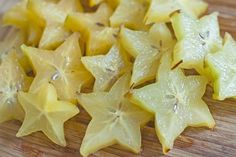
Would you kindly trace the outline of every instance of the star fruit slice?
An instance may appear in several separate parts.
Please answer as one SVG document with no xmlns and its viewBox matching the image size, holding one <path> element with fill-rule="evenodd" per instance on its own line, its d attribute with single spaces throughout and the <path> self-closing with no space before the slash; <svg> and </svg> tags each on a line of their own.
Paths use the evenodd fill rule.
<svg viewBox="0 0 236 157">
<path fill-rule="evenodd" d="M 26 27 L 28 20 L 28 13 L 27 6 L 28 0 L 23 0 L 19 2 L 7 11 L 4 13 L 3 18 L 2 20 L 3 24 L 8 25 L 13 25 L 19 27 Z"/>
<path fill-rule="evenodd" d="M 14 49 L 17 52 L 15 53 L 18 59 L 18 61 L 21 65 L 25 71 L 27 73 L 31 71 L 32 69 L 29 62 L 27 58 L 22 52 L 20 48 L 20 46 L 24 43 L 26 42 L 25 37 L 24 33 L 23 33 L 17 29 L 13 28 L 7 33 L 7 34 L 2 42 L 0 42 L 0 57 L 6 55 Z"/>
<path fill-rule="evenodd" d="M 130 75 L 124 75 L 116 82 L 109 92 L 96 92 L 88 94 L 80 94 L 78 97 L 78 101 L 89 114 L 92 118 L 89 124 L 84 138 L 81 146 L 80 151 L 83 156 L 87 156 L 103 148 L 110 146 L 114 144 L 119 144 L 128 149 L 136 153 L 141 152 L 141 138 L 140 127 L 146 123 L 152 118 L 152 114 L 148 113 L 137 106 L 129 102 L 125 96 L 129 91 L 129 87 Z"/>
<path fill-rule="evenodd" d="M 222 49 L 221 49 L 217 52 L 212 54 L 208 54 L 206 60 L 212 74 L 214 81 L 214 98 L 219 100 L 223 100 L 227 98 L 229 98 L 236 97 L 236 83 L 235 85 L 236 77 L 236 70 L 235 66 L 236 56 L 236 43 L 235 41 L 230 34 L 226 33 L 224 40 L 224 44 Z"/>
<path fill-rule="evenodd" d="M 149 8 L 146 14 L 145 19 L 146 24 L 155 23 L 169 22 L 171 17 L 171 14 L 176 11 L 179 10 L 183 11 L 184 12 L 190 16 L 194 18 L 197 18 L 207 11 L 208 5 L 207 3 L 202 0 L 151 0 L 151 3 Z"/>
<path fill-rule="evenodd" d="M 28 0 L 24 0 L 22 1 L 21 1 L 7 11 L 3 16 L 3 25 L 9 26 L 13 26 L 20 29 L 24 34 L 26 37 L 26 42 L 28 45 L 37 46 L 40 40 L 43 30 L 42 28 L 34 23 L 30 17 L 31 12 L 27 9 Z"/>
<path fill-rule="evenodd" d="M 21 106 L 18 101 L 17 97 L 17 93 L 20 91 L 28 91 L 29 88 L 32 81 L 32 79 L 26 76 L 25 72 L 24 71 L 19 63 L 14 50 L 12 50 L 0 58 L 0 79 L 1 77 L 0 84 L 0 123 L 14 119 L 22 121 L 24 117 L 24 112 Z"/>
<path fill-rule="evenodd" d="M 174 46 L 175 42 L 169 29 L 166 25 L 167 24 L 155 24 L 150 28 L 149 32 L 141 31 L 134 31 L 123 27 L 121 30 L 120 37 L 121 44 L 128 53 L 135 58 L 135 61 L 133 67 L 133 71 L 130 85 L 131 84 L 132 86 L 136 86 L 150 80 L 155 79 L 159 62 L 160 57 L 163 52 L 172 50 Z"/>
<path fill-rule="evenodd" d="M 207 83 L 207 79 L 202 76 L 185 76 L 181 69 L 177 68 L 171 71 L 171 53 L 165 53 L 161 61 L 161 64 L 158 73 L 157 82 L 153 84 L 144 87 L 140 89 L 136 89 L 131 92 L 132 93 L 130 97 L 131 101 L 136 104 L 150 112 L 155 114 L 155 127 L 157 135 L 161 143 L 163 148 L 163 152 L 166 153 L 173 147 L 175 139 L 183 132 L 185 128 L 189 126 L 196 127 L 200 127 L 205 126 L 211 128 L 215 127 L 215 123 L 206 103 L 202 100 L 206 87 Z"/>
<path fill-rule="evenodd" d="M 207 54 L 215 52 L 222 47 L 222 40 L 220 35 L 218 19 L 217 20 L 218 13 L 213 13 L 209 15 L 205 16 L 198 20 L 191 17 L 184 13 L 178 13 L 178 12 L 173 15 L 171 20 L 174 31 L 178 41 L 174 49 L 174 56 L 173 67 L 179 66 L 179 67 L 187 69 L 194 69 L 200 73 L 200 74 L 205 75 L 209 77 L 206 69 L 205 71 L 205 58 Z"/>
<path fill-rule="evenodd" d="M 30 16 L 33 21 L 44 29 L 39 45 L 39 48 L 46 49 L 53 49 L 57 48 L 60 44 L 64 42 L 66 38 L 70 35 L 70 31 L 65 28 L 64 26 L 64 22 L 68 14 L 74 12 L 78 11 L 82 11 L 82 7 L 79 1 L 77 0 L 62 0 L 55 4 L 56 3 L 51 3 L 47 1 L 37 0 L 29 0 L 28 4 L 28 8 L 31 12 Z"/>
<path fill-rule="evenodd" d="M 13 50 L 11 49 L 16 49 L 18 53 L 17 54 L 17 55 L 22 56 L 22 54 L 19 50 L 21 45 L 25 42 L 25 40 L 24 35 L 17 29 L 13 28 L 11 29 L 10 29 L 3 40 L 3 41 L 0 42 L 0 56 L 3 55 L 5 55 L 11 51 Z"/>
<path fill-rule="evenodd" d="M 85 43 L 86 43 L 86 55 L 93 56 L 91 55 L 106 54 L 115 42 L 117 37 L 118 32 L 118 28 L 113 28 L 109 27 L 109 18 L 112 14 L 112 10 L 108 5 L 103 3 L 99 7 L 94 13 L 73 13 L 68 16 L 65 22 L 66 27 L 74 32 L 79 32 L 81 33 Z"/>
<path fill-rule="evenodd" d="M 83 85 L 89 83 L 92 77 L 88 71 L 86 70 L 81 62 L 81 53 L 78 40 L 79 40 L 79 35 L 75 33 L 68 38 L 61 46 L 54 51 L 44 50 L 31 47 L 28 47 L 24 45 L 22 47 L 22 51 L 26 54 L 33 66 L 36 76 L 30 88 L 31 91 L 33 91 L 40 87 L 40 86 L 46 82 L 51 82 L 55 87 L 57 91 L 60 100 L 67 100 L 72 102 L 76 102 L 76 93 L 80 91 Z"/>
<path fill-rule="evenodd" d="M 128 61 L 127 57 L 120 46 L 117 44 L 115 44 L 106 55 L 88 56 L 82 57 L 82 62 L 87 69 L 95 77 L 95 81 L 93 90 L 96 91 L 104 91 L 109 89 L 117 79 L 121 75 L 128 70 L 130 70 L 130 64 Z"/>
<path fill-rule="evenodd" d="M 55 87 L 52 84 L 46 83 L 39 88 L 35 91 L 25 92 L 21 92 L 18 94 L 18 98 L 25 112 L 25 117 L 23 123 L 16 136 L 19 137 L 26 136 L 30 134 L 38 131 L 42 131 L 50 140 L 57 144 L 62 146 L 66 146 L 66 143 L 64 135 L 64 124 L 65 122 L 79 113 L 79 110 L 77 106 L 73 104 L 66 101 L 58 101 L 57 94 Z"/>
<path fill-rule="evenodd" d="M 117 7 L 113 14 L 110 18 L 110 23 L 112 27 L 119 27 L 122 25 L 123 25 L 128 28 L 133 29 L 146 29 L 149 27 L 144 24 L 143 19 L 148 8 L 148 4 L 146 0 L 121 0 L 121 1 Z"/>
</svg>

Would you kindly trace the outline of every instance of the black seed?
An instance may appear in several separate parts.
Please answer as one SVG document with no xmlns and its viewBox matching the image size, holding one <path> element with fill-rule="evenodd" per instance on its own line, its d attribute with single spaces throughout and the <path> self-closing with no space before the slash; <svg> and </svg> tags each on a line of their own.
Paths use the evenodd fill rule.
<svg viewBox="0 0 236 157">
<path fill-rule="evenodd" d="M 151 45 L 152 48 L 154 49 L 158 49 L 155 45 Z"/>
<path fill-rule="evenodd" d="M 201 39 L 205 39 L 204 34 L 203 36 L 200 32 L 199 35 Z"/>
<path fill-rule="evenodd" d="M 122 106 L 122 103 L 119 103 L 118 109 L 121 110 Z"/>
<path fill-rule="evenodd" d="M 210 31 L 207 31 L 206 33 L 206 37 L 209 38 L 210 34 Z"/>
<path fill-rule="evenodd" d="M 133 83 L 130 88 L 131 89 L 133 89 L 135 84 Z"/>
<path fill-rule="evenodd" d="M 170 69 L 172 70 L 176 69 L 179 65 L 183 63 L 183 60 L 180 61 L 175 65 Z"/>
<path fill-rule="evenodd" d="M 164 46 L 163 45 L 163 43 L 161 39 L 159 42 L 160 47 Z"/>
<path fill-rule="evenodd" d="M 27 76 L 29 76 L 34 77 L 34 73 L 31 69 L 28 73 L 27 71 Z"/>
<path fill-rule="evenodd" d="M 113 34 L 114 39 L 115 38 L 118 38 L 118 35 L 117 34 Z"/>
<path fill-rule="evenodd" d="M 207 65 L 206 64 L 206 57 L 205 56 L 203 62 L 203 66 L 205 69 Z"/>
<path fill-rule="evenodd" d="M 173 95 L 166 95 L 165 97 L 169 99 L 174 99 L 176 97 Z"/>
<path fill-rule="evenodd" d="M 104 27 L 106 26 L 102 23 L 97 22 L 96 25 L 100 27 Z"/>
<path fill-rule="evenodd" d="M 173 12 L 168 16 L 171 17 L 175 14 L 177 13 L 177 14 L 181 13 L 181 12 L 180 8 L 179 10 L 177 10 Z"/>
<path fill-rule="evenodd" d="M 110 72 L 114 72 L 115 71 L 109 68 L 106 68 L 106 71 Z"/>
</svg>

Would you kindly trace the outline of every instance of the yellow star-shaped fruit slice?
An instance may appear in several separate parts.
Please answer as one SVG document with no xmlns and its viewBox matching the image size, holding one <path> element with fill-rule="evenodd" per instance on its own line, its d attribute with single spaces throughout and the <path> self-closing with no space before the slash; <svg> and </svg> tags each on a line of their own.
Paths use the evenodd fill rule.
<svg viewBox="0 0 236 157">
<path fill-rule="evenodd" d="M 152 115 L 133 104 L 129 102 L 125 96 L 129 91 L 129 87 L 130 75 L 124 75 L 116 82 L 109 92 L 96 92 L 88 94 L 80 94 L 78 97 L 78 101 L 89 114 L 92 118 L 89 124 L 84 138 L 81 146 L 80 151 L 83 156 L 87 156 L 101 149 L 114 144 L 119 144 L 132 151 L 136 153 L 140 152 L 141 146 L 141 140 L 140 125 L 143 125 L 151 119 Z"/>
<path fill-rule="evenodd" d="M 222 47 L 222 40 L 220 35 L 218 19 L 217 20 L 218 13 L 213 13 L 209 15 L 205 16 L 198 20 L 191 17 L 184 13 L 175 13 L 172 17 L 171 21 L 176 36 L 178 41 L 174 49 L 173 63 L 173 67 L 179 66 L 179 67 L 187 69 L 193 69 L 197 70 L 200 74 L 207 75 L 205 68 L 205 58 L 208 53 L 213 53 Z"/>
<path fill-rule="evenodd" d="M 91 55 L 106 54 L 115 42 L 117 37 L 118 32 L 118 28 L 113 28 L 109 27 L 109 18 L 112 14 L 112 10 L 107 4 L 103 3 L 99 7 L 94 13 L 73 13 L 68 16 L 65 22 L 66 27 L 70 29 L 75 32 L 77 32 L 77 31 L 81 33 L 85 43 L 86 43 L 86 55 L 93 56 Z"/>
<path fill-rule="evenodd" d="M 221 49 L 217 52 L 212 54 L 208 54 L 206 60 L 211 72 L 213 76 L 214 90 L 214 98 L 221 100 L 228 98 L 236 97 L 236 83 L 235 85 L 236 77 L 236 70 L 235 66 L 236 54 L 236 43 L 234 39 L 232 38 L 230 34 L 226 33 L 224 41 L 224 45 L 222 49 Z"/>
<path fill-rule="evenodd" d="M 136 89 L 132 91 L 130 98 L 132 102 L 139 105 L 143 108 L 150 112 L 155 114 L 155 127 L 157 135 L 162 145 L 164 154 L 168 152 L 167 151 L 173 147 L 174 141 L 184 130 L 187 126 L 198 127 L 205 126 L 211 128 L 215 127 L 215 123 L 206 103 L 201 99 L 204 94 L 206 88 L 207 80 L 204 76 L 185 76 L 181 69 L 177 68 L 178 69 L 171 70 L 171 53 L 165 53 L 160 66 L 158 73 L 157 82 L 153 84 L 144 87 L 140 89 Z"/>
<path fill-rule="evenodd" d="M 134 31 L 123 27 L 121 30 L 120 37 L 121 44 L 128 53 L 135 58 L 135 61 L 133 67 L 133 71 L 131 81 L 131 85 L 134 86 L 138 85 L 150 80 L 155 79 L 159 62 L 159 60 L 163 52 L 173 50 L 173 49 L 175 42 L 169 29 L 165 24 L 155 24 L 150 28 L 149 32 L 143 31 Z"/>
<path fill-rule="evenodd" d="M 18 3 L 13 7 L 6 12 L 3 16 L 3 23 L 4 25 L 13 26 L 18 28 L 23 32 L 26 37 L 27 44 L 35 46 L 38 46 L 43 30 L 40 26 L 36 25 L 29 16 L 32 13 L 27 9 L 28 0 L 23 0 Z"/>
<path fill-rule="evenodd" d="M 26 136 L 30 134 L 38 131 L 42 131 L 50 140 L 57 144 L 62 146 L 66 146 L 66 143 L 64 135 L 64 123 L 71 118 L 79 113 L 79 110 L 76 105 L 65 101 L 58 101 L 57 97 L 57 93 L 55 87 L 51 84 L 47 83 L 39 87 L 36 91 L 32 92 L 33 91 L 27 92 L 19 92 L 18 97 L 19 101 L 23 108 L 25 112 L 25 117 L 23 123 L 16 136 L 19 137 Z"/>
<path fill-rule="evenodd" d="M 24 45 L 22 47 L 23 52 L 24 52 L 32 63 L 36 74 L 36 76 L 29 90 L 34 90 L 38 88 L 43 84 L 50 82 L 54 85 L 57 91 L 59 99 L 64 100 L 72 101 L 72 102 L 76 101 L 76 93 L 79 92 L 82 86 L 90 81 L 91 76 L 87 70 L 83 66 L 81 62 L 81 53 L 78 40 L 79 40 L 78 34 L 73 34 L 59 47 L 55 51 L 43 50 L 31 47 L 28 47 Z"/>
<path fill-rule="evenodd" d="M 130 64 L 128 61 L 127 57 L 120 46 L 117 45 L 119 44 L 115 44 L 106 55 L 88 56 L 82 57 L 82 62 L 87 69 L 95 77 L 94 90 L 95 91 L 101 91 L 108 90 L 117 79 L 118 77 L 128 70 L 130 70 Z"/>
<path fill-rule="evenodd" d="M 151 0 L 151 3 L 149 8 L 146 14 L 145 18 L 146 24 L 155 23 L 169 22 L 172 13 L 178 10 L 180 10 L 184 12 L 190 16 L 194 18 L 197 18 L 207 11 L 208 5 L 207 3 L 202 0 Z"/>
<path fill-rule="evenodd" d="M 68 14 L 74 12 L 78 11 L 82 11 L 82 7 L 79 1 L 77 0 L 60 0 L 57 4 L 46 1 L 40 0 L 29 0 L 28 4 L 28 8 L 31 12 L 30 17 L 34 20 L 36 24 L 41 25 L 44 30 L 39 44 L 39 48 L 46 49 L 54 49 L 58 47 L 61 43 L 63 43 L 66 38 L 70 35 L 70 31 L 65 28 L 64 26 L 64 22 Z"/>
<path fill-rule="evenodd" d="M 149 27 L 144 24 L 143 20 L 145 16 L 145 14 L 148 8 L 148 4 L 146 0 L 121 0 L 119 4 L 113 14 L 110 18 L 110 23 L 112 27 L 119 27 L 122 25 L 123 25 L 131 29 L 146 29 Z"/>
<path fill-rule="evenodd" d="M 3 40 L 4 41 L 0 41 L 0 54 L 6 54 L 12 50 L 13 49 L 19 50 L 20 47 L 25 41 L 24 35 L 17 29 L 11 28 L 13 29 L 10 29 L 8 33 L 5 36 Z M 19 57 L 23 55 L 20 51 L 16 51 L 19 52 L 19 53 L 16 54 L 20 55 Z M 18 54 L 20 53 L 21 53 L 22 54 Z"/>
<path fill-rule="evenodd" d="M 2 42 L 0 42 L 0 56 L 6 54 L 14 49 L 17 52 L 15 53 L 21 66 L 22 66 L 26 73 L 30 72 L 32 69 L 30 64 L 27 58 L 22 52 L 20 48 L 20 47 L 26 40 L 25 41 L 25 36 L 23 32 L 18 30 L 18 29 L 11 28 L 7 34 Z"/>
<path fill-rule="evenodd" d="M 16 51 L 12 50 L 7 53 L 1 54 L 0 59 L 0 123 L 10 120 L 16 119 L 17 120 L 23 120 L 24 116 L 24 112 L 21 106 L 18 101 L 17 97 L 17 93 L 20 91 L 28 91 L 30 84 L 33 80 L 31 78 L 27 77 L 24 71 L 18 62 L 18 60 L 16 56 Z"/>
</svg>

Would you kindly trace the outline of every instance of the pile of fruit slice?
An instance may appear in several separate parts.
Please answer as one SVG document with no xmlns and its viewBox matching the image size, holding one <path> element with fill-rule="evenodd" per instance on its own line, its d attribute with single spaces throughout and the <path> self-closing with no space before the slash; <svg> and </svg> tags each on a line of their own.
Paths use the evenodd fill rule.
<svg viewBox="0 0 236 157">
<path fill-rule="evenodd" d="M 64 123 L 71 118 L 79 113 L 77 104 L 82 106 L 92 118 L 89 124 L 80 149 L 81 155 L 87 156 L 101 149 L 114 144 L 119 144 L 132 152 L 139 153 L 141 149 L 141 127 L 154 118 L 156 133 L 165 153 L 172 149 L 175 140 L 188 126 L 213 128 L 216 124 L 206 104 L 202 99 L 208 84 L 214 87 L 214 99 L 221 100 L 228 98 L 236 98 L 236 70 L 235 66 L 236 56 L 236 42 L 227 32 L 223 41 L 221 37 L 218 20 L 218 12 L 203 16 L 207 9 L 208 4 L 202 0 L 133 0 L 68 0 L 22 0 L 3 15 L 3 26 L 12 26 L 12 30 L 0 44 L 0 123 L 14 119 L 22 121 L 22 125 L 16 136 L 20 137 L 28 135 L 34 132 L 41 131 L 56 144 L 66 146 L 64 134 Z M 194 69 L 198 74 L 185 76 L 184 69 Z"/>
</svg>

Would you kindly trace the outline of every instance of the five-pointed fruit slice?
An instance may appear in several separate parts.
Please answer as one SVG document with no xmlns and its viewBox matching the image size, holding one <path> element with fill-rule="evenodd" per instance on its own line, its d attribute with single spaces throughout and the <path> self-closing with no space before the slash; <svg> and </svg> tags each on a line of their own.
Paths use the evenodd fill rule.
<svg viewBox="0 0 236 157">
<path fill-rule="evenodd" d="M 204 13 L 205 13 L 208 7 L 208 4 L 202 0 L 151 0 L 151 3 L 147 13 L 145 17 L 146 24 L 154 23 L 157 22 L 157 23 L 162 22 L 168 22 L 170 21 L 170 17 L 172 13 L 178 10 L 180 10 L 193 17 L 194 18 L 196 18 L 200 16 Z"/>
<path fill-rule="evenodd" d="M 208 53 L 212 53 L 218 50 L 222 45 L 222 40 L 220 36 L 218 20 L 217 19 L 218 13 L 212 13 L 211 15 L 205 16 L 198 20 L 191 17 L 184 13 L 175 13 L 171 19 L 173 28 L 174 28 L 175 34 L 178 40 L 178 42 L 175 47 L 174 52 L 174 56 L 173 67 L 176 67 L 178 65 L 182 68 L 191 69 L 195 69 L 201 74 L 206 74 L 204 69 L 205 65 L 205 57 Z"/>
<path fill-rule="evenodd" d="M 127 59 L 121 48 L 118 44 L 115 44 L 106 55 L 89 56 L 83 57 L 81 58 L 82 62 L 87 69 L 95 78 L 94 91 L 101 91 L 108 90 L 121 74 L 122 74 L 128 70 L 130 70 L 130 64 Z"/>
<path fill-rule="evenodd" d="M 55 143 L 62 146 L 66 146 L 66 143 L 64 135 L 64 122 L 65 122 L 74 116 L 79 113 L 79 109 L 75 105 L 65 101 L 57 101 L 57 94 L 56 90 L 52 84 L 46 83 L 39 88 L 33 92 L 31 91 L 27 93 L 21 92 L 18 95 L 19 101 L 23 108 L 25 112 L 25 118 L 21 127 L 19 131 L 16 136 L 19 137 L 25 136 L 38 131 L 42 131 L 47 137 Z"/>
<path fill-rule="evenodd" d="M 116 41 L 118 36 L 119 29 L 117 28 L 105 27 L 101 30 L 99 30 L 91 32 L 91 33 L 88 40 L 87 39 L 86 51 L 86 55 L 91 56 L 93 55 L 106 54 L 112 46 Z"/>
<path fill-rule="evenodd" d="M 117 32 L 118 34 L 118 29 L 109 27 L 109 17 L 110 17 L 112 13 L 112 9 L 106 4 L 101 4 L 95 13 L 73 13 L 68 16 L 65 22 L 66 27 L 70 29 L 75 32 L 78 31 L 82 34 L 83 39 L 85 40 L 86 46 L 86 55 L 91 55 L 104 54 L 108 52 L 108 51 L 116 40 Z"/>
<path fill-rule="evenodd" d="M 25 27 L 27 22 L 28 22 L 28 13 L 27 6 L 28 0 L 22 0 L 22 1 L 18 3 L 7 11 L 4 15 L 3 18 L 3 23 L 6 24 L 12 25 L 20 27 Z"/>
<path fill-rule="evenodd" d="M 31 13 L 27 8 L 28 0 L 23 0 L 17 4 L 5 13 L 3 17 L 3 24 L 5 25 L 9 25 L 14 26 L 20 29 L 25 35 L 27 39 L 27 44 L 37 46 L 41 37 L 43 31 L 41 27 L 36 25 L 29 17 L 29 16 Z"/>
<path fill-rule="evenodd" d="M 29 90 L 34 90 L 40 87 L 40 85 L 45 84 L 45 82 L 51 82 L 55 87 L 58 93 L 59 99 L 64 100 L 68 100 L 74 102 L 76 99 L 76 92 L 80 92 L 81 87 L 91 79 L 91 75 L 89 73 L 83 66 L 80 59 L 81 57 L 81 53 L 78 41 L 78 34 L 73 34 L 58 48 L 54 51 L 50 51 L 38 49 L 32 47 L 22 46 L 22 49 L 28 57 L 32 63 L 35 71 L 36 72 L 36 76 Z"/>
<path fill-rule="evenodd" d="M 11 50 L 14 48 L 14 49 L 19 50 L 21 44 L 22 45 L 25 41 L 25 39 L 23 33 L 18 30 L 13 28 L 13 29 L 10 30 L 6 35 L 3 41 L 0 42 L 0 56 L 6 54 Z M 22 56 L 22 54 L 21 52 L 20 51 L 16 51 L 20 53 L 21 53 L 21 54 L 16 54 Z"/>
<path fill-rule="evenodd" d="M 3 55 L 7 54 L 10 50 L 15 49 L 16 51 L 16 55 L 19 61 L 19 62 L 23 68 L 26 72 L 27 73 L 31 71 L 32 69 L 30 64 L 27 58 L 22 52 L 20 48 L 20 47 L 25 41 L 25 37 L 24 33 L 14 28 L 9 31 L 4 39 L 4 41 L 0 42 L 0 59 L 2 54 Z"/>
<path fill-rule="evenodd" d="M 106 2 L 113 8 L 117 7 L 118 3 L 119 5 L 120 0 L 89 0 L 89 6 L 93 7 L 105 1 Z"/>
<path fill-rule="evenodd" d="M 28 6 L 29 10 L 33 13 L 30 14 L 32 19 L 39 25 L 41 25 L 44 29 L 44 33 L 43 31 L 42 37 L 39 44 L 39 48 L 46 49 L 54 49 L 56 48 L 69 36 L 70 32 L 64 26 L 64 22 L 68 14 L 77 11 L 82 11 L 81 3 L 77 0 L 62 0 L 57 3 L 58 4 L 47 2 L 48 1 L 36 0 L 29 0 Z"/>
<path fill-rule="evenodd" d="M 24 72 L 24 71 L 18 62 L 15 52 L 15 51 L 11 50 L 13 51 L 8 52 L 8 54 L 2 55 L 0 58 L 0 79 L 1 77 L 0 84 L 0 123 L 10 120 L 15 119 L 19 120 L 23 120 L 24 116 L 24 112 L 17 100 L 17 93 L 20 91 L 27 91 L 29 88 L 32 79 L 28 78 Z"/>
<path fill-rule="evenodd" d="M 217 52 L 213 54 L 208 54 L 207 59 L 207 65 L 209 66 L 211 73 L 212 71 L 214 82 L 214 98 L 221 100 L 223 100 L 227 98 L 236 97 L 236 83 L 235 85 L 236 79 L 236 63 L 236 43 L 232 37 L 227 33 L 226 33 L 224 41 L 224 45 L 222 49 Z"/>
<path fill-rule="evenodd" d="M 129 28 L 134 29 L 146 29 L 149 27 L 144 24 L 143 19 L 145 15 L 148 5 L 147 1 L 145 0 L 121 0 L 121 1 L 113 14 L 110 18 L 110 23 L 112 27 L 118 27 L 122 25 L 124 25 Z"/>
<path fill-rule="evenodd" d="M 131 96 L 131 100 L 145 109 L 155 114 L 155 126 L 157 135 L 163 147 L 163 152 L 165 153 L 173 147 L 174 141 L 184 130 L 188 126 L 198 127 L 202 126 L 206 126 L 210 128 L 213 128 L 215 124 L 214 120 L 206 104 L 201 98 L 205 91 L 207 80 L 202 76 L 190 76 L 186 77 L 182 71 L 178 68 L 171 71 L 171 53 L 165 53 L 161 63 L 158 75 L 157 82 L 153 84 L 144 87 L 140 89 L 134 89 Z"/>
<path fill-rule="evenodd" d="M 131 85 L 135 86 L 150 80 L 154 79 L 156 76 L 157 70 L 159 63 L 159 59 L 161 55 L 163 52 L 172 50 L 175 42 L 170 31 L 166 25 L 164 24 L 154 24 L 149 31 L 150 32 L 138 31 L 133 31 L 123 27 L 121 30 L 120 36 L 120 40 L 122 45 L 128 53 L 132 55 L 135 59 L 131 81 Z"/>
<path fill-rule="evenodd" d="M 90 115 L 92 119 L 88 126 L 87 130 L 80 149 L 82 155 L 87 156 L 92 153 L 98 150 L 117 143 L 123 146 L 136 153 L 140 151 L 141 143 L 140 125 L 143 125 L 147 122 L 152 118 L 151 114 L 141 109 L 135 105 L 129 102 L 125 96 L 129 91 L 129 87 L 130 75 L 124 75 L 116 82 L 109 92 L 96 92 L 89 94 L 83 94 L 79 95 L 78 100 L 79 102 Z"/>
</svg>

